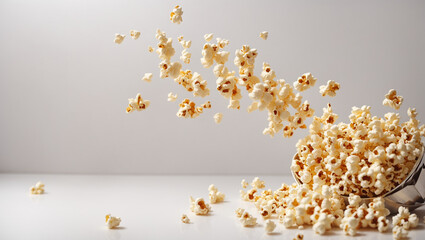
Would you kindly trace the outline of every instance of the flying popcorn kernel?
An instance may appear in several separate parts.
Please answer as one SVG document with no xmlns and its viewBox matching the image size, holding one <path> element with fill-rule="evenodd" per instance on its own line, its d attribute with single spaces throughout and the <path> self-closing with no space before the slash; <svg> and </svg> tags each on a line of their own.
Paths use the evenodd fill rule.
<svg viewBox="0 0 425 240">
<path fill-rule="evenodd" d="M 184 99 L 179 105 L 179 109 L 176 115 L 180 118 L 194 118 L 198 117 L 202 112 L 203 114 L 203 108 L 201 107 L 196 107 L 196 104 L 188 99 Z"/>
<path fill-rule="evenodd" d="M 177 94 L 173 95 L 173 94 L 171 91 L 168 95 L 168 99 L 166 99 L 170 102 L 173 102 L 177 100 Z"/>
<path fill-rule="evenodd" d="M 118 217 L 111 216 L 111 214 L 107 214 L 105 217 L 106 221 L 106 224 L 109 229 L 117 228 L 120 225 L 121 219 Z"/>
<path fill-rule="evenodd" d="M 336 91 L 340 89 L 340 84 L 335 82 L 336 81 L 330 80 L 327 83 L 327 85 L 324 85 L 320 86 L 320 92 L 322 96 L 327 96 L 325 95 L 332 97 L 336 96 Z"/>
<path fill-rule="evenodd" d="M 186 40 L 182 39 L 184 38 L 183 36 L 179 36 L 178 39 L 179 43 L 181 44 L 184 49 L 187 49 L 191 47 L 192 40 L 191 42 L 191 40 Z"/>
<path fill-rule="evenodd" d="M 315 79 L 311 73 L 306 73 L 299 77 L 298 80 L 293 83 L 294 88 L 298 91 L 301 92 L 306 90 L 314 86 L 317 80 L 316 77 Z"/>
<path fill-rule="evenodd" d="M 260 36 L 260 38 L 264 39 L 262 40 L 267 40 L 268 36 L 268 32 L 266 31 L 262 31 L 264 32 L 261 32 L 259 36 Z"/>
<path fill-rule="evenodd" d="M 181 219 L 182 222 L 186 224 L 189 224 L 190 222 L 190 220 L 186 214 L 182 214 Z"/>
<path fill-rule="evenodd" d="M 147 82 L 151 82 L 153 75 L 152 73 L 145 73 L 142 79 L 143 80 Z"/>
<path fill-rule="evenodd" d="M 208 101 L 200 106 L 202 106 L 202 108 L 206 109 L 210 109 L 211 107 L 211 103 L 212 102 Z"/>
<path fill-rule="evenodd" d="M 30 189 L 30 193 L 33 194 L 43 194 L 44 192 L 44 187 L 45 185 L 41 182 L 40 181 L 36 183 L 36 185 L 31 187 Z"/>
<path fill-rule="evenodd" d="M 223 114 L 221 113 L 216 113 L 213 118 L 214 118 L 215 123 L 217 124 L 221 123 L 223 116 Z"/>
<path fill-rule="evenodd" d="M 173 10 L 170 14 L 170 19 L 172 23 L 175 23 L 180 24 L 182 22 L 182 18 L 183 12 L 181 7 L 177 5 L 178 6 L 175 6 Z"/>
<path fill-rule="evenodd" d="M 184 49 L 181 54 L 180 59 L 180 60 L 186 64 L 189 64 L 191 59 L 191 53 L 186 50 L 188 49 Z"/>
<path fill-rule="evenodd" d="M 206 203 L 205 202 L 203 198 L 197 198 L 196 200 L 192 197 L 190 197 L 190 202 L 191 206 L 190 207 L 191 211 L 195 213 L 197 215 L 207 215 L 211 209 L 210 205 Z"/>
<path fill-rule="evenodd" d="M 119 44 L 121 44 L 123 41 L 125 37 L 125 35 L 122 35 L 117 33 L 116 35 L 115 33 L 115 36 L 114 43 Z"/>
<path fill-rule="evenodd" d="M 154 52 L 154 48 L 152 46 L 148 46 L 148 50 L 150 53 Z"/>
<path fill-rule="evenodd" d="M 205 41 L 210 42 L 213 38 L 213 33 L 209 33 L 211 34 L 205 34 L 204 37 Z"/>
<path fill-rule="evenodd" d="M 134 100 L 133 98 L 128 99 L 129 103 L 128 108 L 127 106 L 126 112 L 129 113 L 133 112 L 134 110 L 139 111 L 145 110 L 145 109 L 149 107 L 150 103 L 150 101 L 148 100 L 143 100 L 139 92 Z"/>
<path fill-rule="evenodd" d="M 132 39 L 137 40 L 140 36 L 141 33 L 139 31 L 135 30 L 132 30 L 131 29 L 130 34 L 132 38 Z"/>
<path fill-rule="evenodd" d="M 271 220 L 266 220 L 265 223 L 265 230 L 267 234 L 268 232 L 268 234 L 273 232 L 276 227 L 276 224 Z"/>
<path fill-rule="evenodd" d="M 397 91 L 393 89 L 392 89 L 388 92 L 389 93 L 385 95 L 385 99 L 383 101 L 383 105 L 386 106 L 390 107 L 394 109 L 398 110 L 403 102 L 403 97 L 401 96 L 397 96 Z"/>
</svg>

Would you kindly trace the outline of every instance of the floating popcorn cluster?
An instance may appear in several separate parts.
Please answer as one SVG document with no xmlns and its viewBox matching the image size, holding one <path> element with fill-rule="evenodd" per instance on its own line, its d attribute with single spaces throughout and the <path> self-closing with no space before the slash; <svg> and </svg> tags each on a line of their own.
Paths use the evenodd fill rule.
<svg viewBox="0 0 425 240">
<path fill-rule="evenodd" d="M 107 214 L 105 217 L 106 223 L 107 227 L 111 229 L 116 228 L 120 225 L 121 219 L 122 218 L 112 216 L 111 214 Z"/>
<path fill-rule="evenodd" d="M 340 84 L 332 80 L 329 80 L 326 85 L 323 85 L 318 88 L 320 88 L 320 92 L 322 96 L 328 96 L 332 97 L 336 96 L 336 91 L 340 89 Z"/>
<path fill-rule="evenodd" d="M 130 37 L 131 35 L 132 39 L 137 40 L 139 38 L 141 33 L 139 31 L 135 30 L 130 30 Z"/>
<path fill-rule="evenodd" d="M 43 194 L 45 190 L 44 191 L 44 187 L 45 185 L 41 182 L 40 181 L 36 183 L 36 185 L 31 187 L 30 190 L 30 194 Z"/>
<path fill-rule="evenodd" d="M 179 24 L 183 21 L 182 18 L 183 12 L 181 7 L 177 5 L 178 6 L 175 6 L 170 14 L 170 20 L 172 23 L 176 23 Z"/>
<path fill-rule="evenodd" d="M 202 112 L 203 114 L 203 108 L 201 107 L 196 107 L 196 104 L 188 99 L 184 99 L 179 105 L 180 108 L 179 109 L 176 115 L 181 118 L 194 118 L 198 117 Z"/>
</svg>

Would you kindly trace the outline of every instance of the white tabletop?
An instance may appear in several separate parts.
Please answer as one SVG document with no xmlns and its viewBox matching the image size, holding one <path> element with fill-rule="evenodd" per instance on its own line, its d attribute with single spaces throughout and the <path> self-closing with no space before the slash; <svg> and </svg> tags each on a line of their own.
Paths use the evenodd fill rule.
<svg viewBox="0 0 425 240">
<path fill-rule="evenodd" d="M 165 176 L 80 175 L 0 174 L 0 239 L 109 239 L 113 240 L 126 239 L 292 239 L 298 233 L 304 234 L 304 239 L 392 239 L 392 232 L 380 233 L 375 230 L 360 230 L 356 238 L 346 236 L 338 229 L 333 229 L 323 236 L 315 234 L 309 226 L 302 230 L 288 229 L 277 223 L 276 233 L 271 235 L 265 234 L 264 223 L 252 204 L 239 199 L 240 182 L 243 177 L 250 182 L 254 176 Z M 212 205 L 212 213 L 208 216 L 197 216 L 189 211 L 189 196 L 208 198 L 208 186 L 214 182 L 218 189 L 226 194 L 225 202 Z M 259 226 L 252 228 L 243 228 L 235 217 L 234 210 L 239 207 L 245 208 L 258 218 Z M 260 176 L 266 183 L 267 188 L 276 189 L 283 183 L 293 183 L 291 176 Z M 425 236 L 425 226 L 422 222 L 422 218 L 425 214 L 425 207 L 415 211 L 420 216 L 421 222 L 417 228 L 409 232 L 410 239 L 421 239 L 421 235 Z M 122 218 L 121 228 L 112 230 L 105 226 L 104 217 L 108 213 Z M 29 195 L 28 188 L 40 180 L 45 184 L 46 195 Z M 183 224 L 179 219 L 184 212 L 191 220 L 192 224 Z"/>
</svg>

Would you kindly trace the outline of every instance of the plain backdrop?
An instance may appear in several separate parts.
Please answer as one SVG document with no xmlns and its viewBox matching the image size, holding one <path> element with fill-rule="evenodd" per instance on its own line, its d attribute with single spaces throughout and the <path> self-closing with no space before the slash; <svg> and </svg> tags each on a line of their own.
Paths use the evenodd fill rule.
<svg viewBox="0 0 425 240">
<path fill-rule="evenodd" d="M 261 134 L 267 123 L 267 112 L 246 113 L 250 100 L 244 90 L 240 111 L 226 109 L 228 101 L 218 94 L 212 69 L 204 69 L 199 61 L 205 33 L 231 40 L 227 49 L 231 54 L 227 66 L 232 70 L 236 70 L 233 62 L 235 50 L 246 44 L 258 49 L 255 72 L 259 76 L 263 62 L 269 62 L 279 77 L 291 83 L 305 72 L 311 72 L 318 80 L 315 87 L 301 94 L 310 101 L 319 116 L 328 101 L 340 116 L 339 120 L 346 122 L 352 106 L 370 105 L 374 114 L 380 116 L 393 109 L 382 106 L 382 100 L 389 89 L 395 88 L 405 99 L 399 113 L 405 121 L 407 107 L 417 107 L 419 119 L 425 121 L 424 84 L 425 52 L 425 1 L 314 1 L 230 1 L 226 0 L 204 1 L 178 1 L 46 0 L 40 1 L 0 0 L 0 172 L 67 173 L 232 174 L 288 174 L 292 156 L 296 153 L 295 142 L 307 134 L 306 130 L 299 131 L 289 140 L 279 134 L 273 138 Z M 182 49 L 175 39 L 181 35 L 192 41 L 192 62 L 183 67 L 199 73 L 207 80 L 211 95 L 203 99 L 194 97 L 171 79 L 159 79 L 158 55 L 147 51 L 149 45 L 156 46 L 155 32 L 158 27 L 174 39 L 176 54 L 172 60 L 177 60 Z M 209 99 L 214 107 L 195 119 L 180 119 L 176 117 L 179 101 L 188 96 L 199 105 Z M 145 99 L 151 100 L 151 106 L 145 111 L 126 114 L 127 99 L 140 92 Z M 331 79 L 341 83 L 341 89 L 335 98 L 319 96 L 319 87 Z M 177 3 L 183 7 L 183 23 L 179 25 L 169 22 L 169 13 Z M 127 34 L 121 46 L 113 43 L 115 33 Z M 142 36 L 137 40 L 130 39 L 129 34 L 130 29 L 138 29 Z M 213 116 L 217 111 L 224 114 L 222 124 L 214 124 Z M 171 91 L 177 93 L 179 98 L 177 102 L 167 102 L 167 94 Z M 155 73 L 151 84 L 140 79 L 147 72 Z M 269 31 L 269 39 L 265 41 L 258 37 L 261 31 Z"/>
</svg>

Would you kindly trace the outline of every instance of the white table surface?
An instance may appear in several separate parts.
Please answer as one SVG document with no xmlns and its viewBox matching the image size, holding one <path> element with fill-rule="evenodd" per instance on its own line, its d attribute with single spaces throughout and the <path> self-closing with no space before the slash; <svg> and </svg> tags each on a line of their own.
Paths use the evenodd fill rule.
<svg viewBox="0 0 425 240">
<path fill-rule="evenodd" d="M 271 235 L 265 234 L 263 221 L 259 216 L 252 203 L 245 202 L 239 199 L 240 182 L 243 177 L 249 181 L 255 176 L 166 176 L 76 175 L 0 174 L 0 240 L 17 239 L 106 239 L 110 240 L 141 239 L 291 239 L 298 233 L 304 234 L 304 239 L 392 239 L 392 232 L 380 233 L 374 230 L 360 230 L 355 238 L 344 236 L 340 229 L 334 229 L 323 236 L 315 234 L 309 226 L 303 230 L 293 229 L 285 229 L 282 225 L 277 223 L 276 233 Z M 226 196 L 225 202 L 211 205 L 213 212 L 208 216 L 197 216 L 189 211 L 189 196 L 208 198 L 208 187 L 213 182 Z M 247 209 L 258 218 L 259 226 L 244 229 L 235 217 L 234 210 L 239 207 Z M 277 189 L 282 182 L 289 183 L 293 182 L 290 176 L 260 176 L 266 183 L 267 188 Z M 420 217 L 420 225 L 409 233 L 410 239 L 425 239 L 425 225 L 421 222 L 425 212 L 425 207 L 415 211 Z M 121 228 L 113 230 L 107 228 L 104 223 L 104 216 L 108 213 L 122 218 Z M 28 188 L 35 184 L 39 179 L 45 184 L 46 195 L 29 195 Z M 184 224 L 179 220 L 182 213 L 188 214 L 192 224 Z"/>
</svg>

